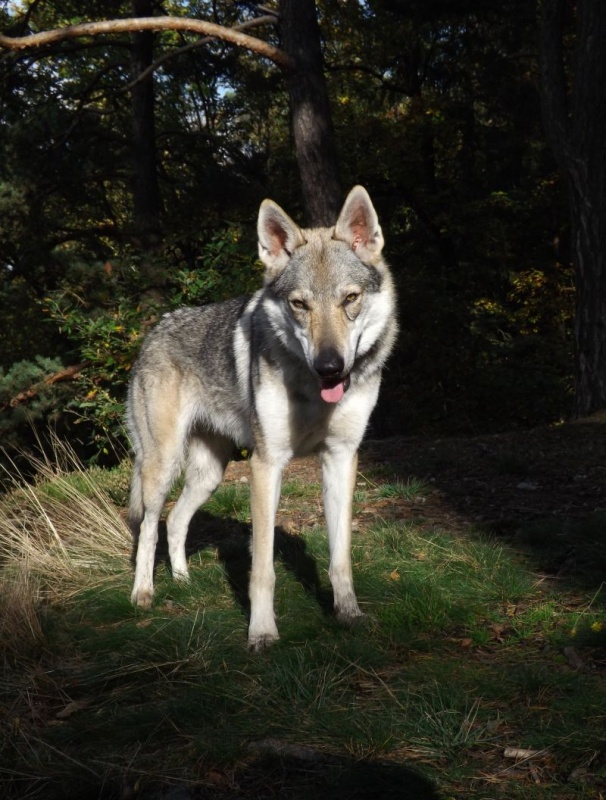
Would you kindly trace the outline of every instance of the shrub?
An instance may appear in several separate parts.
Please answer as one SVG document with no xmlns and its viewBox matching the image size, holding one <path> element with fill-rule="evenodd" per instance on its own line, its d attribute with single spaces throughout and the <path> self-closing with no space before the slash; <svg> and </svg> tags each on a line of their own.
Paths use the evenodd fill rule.
<svg viewBox="0 0 606 800">
<path fill-rule="evenodd" d="M 105 463 L 115 461 L 114 453 L 123 453 L 125 441 L 123 424 L 124 406 L 130 371 L 146 330 L 166 312 L 184 305 L 197 305 L 251 292 L 260 284 L 259 273 L 254 266 L 252 244 L 243 242 L 240 230 L 229 228 L 214 236 L 201 246 L 193 267 L 185 262 L 177 245 L 167 244 L 162 252 L 147 258 L 125 249 L 115 261 L 94 264 L 78 262 L 71 264 L 60 287 L 45 298 L 45 309 L 62 334 L 72 343 L 75 361 L 89 361 L 72 402 L 73 422 L 83 425 L 87 432 L 86 446 L 91 459 Z"/>
</svg>

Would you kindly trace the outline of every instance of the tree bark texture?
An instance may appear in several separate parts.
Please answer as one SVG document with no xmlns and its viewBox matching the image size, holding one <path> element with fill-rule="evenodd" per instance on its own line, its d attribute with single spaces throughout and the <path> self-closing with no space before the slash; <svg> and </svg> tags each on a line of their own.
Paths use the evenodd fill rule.
<svg viewBox="0 0 606 800">
<path fill-rule="evenodd" d="M 573 416 L 582 417 L 606 406 L 606 4 L 601 0 L 580 0 L 575 4 L 568 0 L 543 0 L 541 26 L 541 62 L 542 84 L 541 90 L 544 124 L 551 147 L 568 184 L 571 219 L 572 245 L 576 284 L 576 307 L 574 327 L 575 355 L 575 399 Z M 566 81 L 563 54 L 563 38 L 567 28 L 567 13 L 571 20 L 576 4 L 576 43 L 574 55 L 574 74 Z"/>
<path fill-rule="evenodd" d="M 292 129 L 301 182 L 307 222 L 312 226 L 328 226 L 335 223 L 342 201 L 335 137 L 323 66 L 320 33 L 314 0 L 280 0 L 280 27 L 284 51 L 295 61 L 295 70 L 287 76 L 291 111 Z"/>
<path fill-rule="evenodd" d="M 136 242 L 142 249 L 147 250 L 157 244 L 160 238 L 160 226 L 161 202 L 157 170 L 155 123 L 155 106 L 153 74 L 148 74 L 141 80 L 137 80 L 153 62 L 154 33 L 150 31 L 134 32 L 131 39 L 132 102 L 132 151 L 133 167 L 132 188 L 134 229 Z M 133 0 L 133 16 L 148 17 L 152 15 L 152 0 Z"/>
</svg>

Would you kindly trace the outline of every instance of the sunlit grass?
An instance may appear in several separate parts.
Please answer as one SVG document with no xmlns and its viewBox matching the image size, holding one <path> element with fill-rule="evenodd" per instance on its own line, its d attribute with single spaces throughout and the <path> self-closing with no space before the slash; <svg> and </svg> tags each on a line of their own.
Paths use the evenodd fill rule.
<svg viewBox="0 0 606 800">
<path fill-rule="evenodd" d="M 204 507 L 206 512 L 222 517 L 232 517 L 240 521 L 246 521 L 250 519 L 250 490 L 248 484 L 229 484 L 219 486 L 215 492 L 207 502 Z"/>
</svg>

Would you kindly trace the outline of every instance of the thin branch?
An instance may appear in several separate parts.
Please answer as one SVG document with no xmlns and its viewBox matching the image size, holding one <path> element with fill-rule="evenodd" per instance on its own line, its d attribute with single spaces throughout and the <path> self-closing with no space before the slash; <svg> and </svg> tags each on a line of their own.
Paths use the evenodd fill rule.
<svg viewBox="0 0 606 800">
<path fill-rule="evenodd" d="M 267 6 L 261 5 L 257 5 L 256 9 L 264 14 L 273 16 L 277 21 L 280 15 L 278 11 Z"/>
<path fill-rule="evenodd" d="M 206 44 L 214 40 L 217 36 L 206 36 L 163 55 L 149 66 L 133 81 L 121 90 L 125 92 L 131 90 L 140 82 L 144 80 L 160 66 L 174 57 L 182 55 Z M 245 22 L 230 29 L 234 31 L 239 31 L 266 24 L 276 24 L 278 18 L 274 15 L 266 15 Z"/>
<path fill-rule="evenodd" d="M 32 399 L 38 395 L 42 389 L 60 382 L 73 380 L 77 378 L 82 370 L 91 365 L 91 362 L 87 360 L 81 363 L 67 367 L 48 376 L 27 389 L 20 392 L 8 401 L 0 406 L 0 412 L 14 408 Z"/>
<path fill-rule="evenodd" d="M 282 69 L 290 71 L 295 70 L 295 61 L 282 50 L 264 41 L 235 30 L 202 20 L 166 16 L 164 17 L 150 17 L 100 21 L 80 24 L 38 33 L 22 37 L 14 37 L 0 36 L 0 47 L 16 50 L 50 44 L 68 39 L 83 36 L 152 30 L 175 30 L 192 32 L 221 39 L 254 52 L 269 59 Z"/>
</svg>

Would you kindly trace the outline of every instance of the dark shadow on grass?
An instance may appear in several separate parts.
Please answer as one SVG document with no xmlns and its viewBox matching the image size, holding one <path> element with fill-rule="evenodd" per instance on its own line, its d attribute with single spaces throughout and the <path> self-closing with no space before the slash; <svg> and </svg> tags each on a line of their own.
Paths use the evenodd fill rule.
<svg viewBox="0 0 606 800">
<path fill-rule="evenodd" d="M 325 756 L 300 758 L 282 755 L 263 755 L 242 765 L 231 777 L 230 786 L 226 780 L 223 785 L 209 784 L 183 787 L 152 784 L 142 787 L 139 794 L 140 800 L 177 797 L 184 800 L 262 800 L 272 797 L 281 800 L 307 800 L 312 797 L 324 800 L 440 800 L 440 796 L 430 782 L 423 776 L 404 765 L 372 761 L 356 761 L 349 759 Z"/>
<path fill-rule="evenodd" d="M 288 571 L 290 571 L 308 595 L 314 598 L 325 615 L 330 615 L 334 613 L 334 599 L 332 590 L 325 588 L 321 583 L 315 558 L 307 552 L 307 544 L 302 537 L 286 533 L 282 528 L 275 528 L 275 556 L 280 559 Z"/>
<path fill-rule="evenodd" d="M 238 797 L 257 798 L 275 797 L 301 800 L 311 797 L 320 797 L 326 800 L 439 800 L 439 796 L 428 780 L 408 767 L 397 764 L 324 757 L 313 760 L 284 756 L 264 756 L 247 765 L 236 777 L 239 787 Z M 210 796 L 229 798 L 229 793 Z M 209 797 L 204 792 L 198 797 Z"/>
<path fill-rule="evenodd" d="M 216 517 L 200 509 L 193 517 L 189 527 L 186 548 L 188 557 L 208 548 L 215 548 L 226 573 L 229 584 L 236 600 L 248 617 L 250 610 L 250 604 L 248 595 L 251 564 L 251 526 L 233 519 Z M 279 527 L 275 531 L 274 550 L 275 556 L 295 578 L 310 597 L 314 598 L 325 615 L 333 614 L 334 602 L 332 591 L 323 586 L 319 575 L 316 559 L 309 553 L 305 539 L 289 534 Z M 162 566 L 170 568 L 168 552 L 166 523 L 162 521 L 159 526 L 159 535 L 155 559 L 155 570 Z M 133 545 L 132 561 L 135 562 L 136 540 Z"/>
<path fill-rule="evenodd" d="M 259 757 L 242 765 L 228 778 L 203 784 L 190 784 L 180 786 L 177 781 L 169 783 L 142 781 L 135 796 L 140 800 L 221 800 L 266 800 L 271 797 L 280 800 L 308 800 L 315 797 L 324 800 L 441 800 L 440 795 L 425 777 L 404 765 L 372 761 L 362 761 L 333 757 L 323 757 L 311 760 L 278 755 Z M 69 800 L 112 800 L 132 795 L 129 783 L 109 780 L 101 787 L 92 782 L 89 775 L 83 775 L 81 787 L 76 793 L 67 789 L 56 795 L 51 787 L 47 797 Z"/>
<path fill-rule="evenodd" d="M 396 521 L 412 519 L 440 526 L 441 522 L 448 528 L 465 527 L 467 534 L 500 539 L 526 554 L 537 571 L 565 585 L 591 591 L 600 590 L 606 573 L 606 549 L 603 544 L 606 521 L 606 419 L 598 416 L 571 424 L 491 435 L 434 439 L 415 437 L 398 437 L 378 442 L 367 441 L 361 451 L 361 471 L 377 482 L 406 482 L 411 476 L 426 481 L 432 490 L 425 504 L 395 500 L 382 509 L 383 518 Z M 606 604 L 606 592 L 599 592 L 596 602 Z"/>
</svg>

